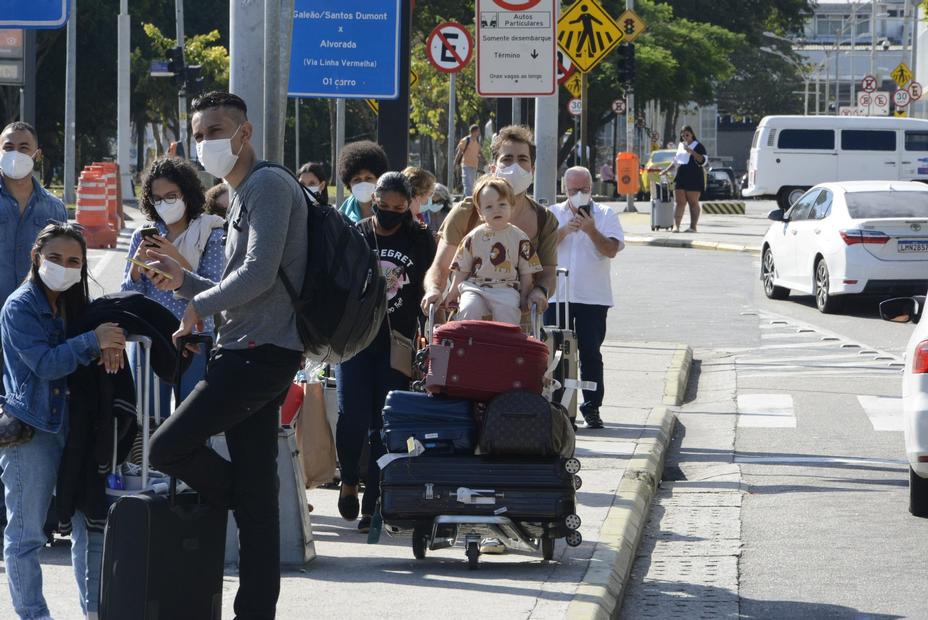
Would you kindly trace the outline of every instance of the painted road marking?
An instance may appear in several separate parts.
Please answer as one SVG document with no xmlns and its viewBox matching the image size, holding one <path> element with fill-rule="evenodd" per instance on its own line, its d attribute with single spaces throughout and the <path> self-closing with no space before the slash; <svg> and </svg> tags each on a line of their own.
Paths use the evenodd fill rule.
<svg viewBox="0 0 928 620">
<path fill-rule="evenodd" d="M 796 428 L 796 419 L 794 413 L 792 396 L 787 394 L 742 394 L 737 397 L 738 420 L 737 427 L 764 428 Z"/>
<path fill-rule="evenodd" d="M 863 395 L 858 395 L 857 399 L 870 421 L 875 431 L 903 431 L 902 399 L 898 397 Z"/>
<path fill-rule="evenodd" d="M 741 464 L 796 464 L 811 463 L 856 465 L 897 466 L 908 466 L 908 461 L 903 459 L 879 459 L 860 457 L 835 457 L 810 455 L 806 456 L 779 456 L 775 455 L 765 456 L 736 456 L 734 462 Z"/>
</svg>

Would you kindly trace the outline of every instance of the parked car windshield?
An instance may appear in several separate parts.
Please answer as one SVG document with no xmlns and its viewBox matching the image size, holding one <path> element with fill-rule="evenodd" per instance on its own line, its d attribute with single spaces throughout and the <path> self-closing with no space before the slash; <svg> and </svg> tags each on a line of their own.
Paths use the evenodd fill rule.
<svg viewBox="0 0 928 620">
<path fill-rule="evenodd" d="M 662 163 L 670 161 L 675 157 L 675 151 L 654 151 L 651 156 L 651 161 L 654 163 Z"/>
<path fill-rule="evenodd" d="M 857 192 L 847 193 L 845 197 L 850 217 L 854 219 L 916 217 L 928 217 L 928 192 L 918 191 L 879 191 L 875 192 Z"/>
<path fill-rule="evenodd" d="M 730 177 L 728 173 L 724 171 L 720 170 L 710 170 L 709 174 L 713 179 L 717 180 L 726 181 L 730 181 Z"/>
</svg>

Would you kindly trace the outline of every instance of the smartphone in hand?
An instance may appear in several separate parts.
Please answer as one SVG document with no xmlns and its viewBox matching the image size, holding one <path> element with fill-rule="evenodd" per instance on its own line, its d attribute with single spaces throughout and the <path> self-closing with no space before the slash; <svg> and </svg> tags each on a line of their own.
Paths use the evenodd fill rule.
<svg viewBox="0 0 928 620">
<path fill-rule="evenodd" d="M 154 236 L 159 234 L 158 228 L 154 226 L 148 226 L 140 229 L 140 234 L 143 240 L 148 239 Z M 146 247 L 156 247 L 155 245 L 150 243 L 146 243 Z"/>
<path fill-rule="evenodd" d="M 586 205 L 582 205 L 578 207 L 578 211 L 580 211 L 584 212 L 587 216 L 591 215 L 590 209 L 590 205 L 588 204 Z"/>
</svg>

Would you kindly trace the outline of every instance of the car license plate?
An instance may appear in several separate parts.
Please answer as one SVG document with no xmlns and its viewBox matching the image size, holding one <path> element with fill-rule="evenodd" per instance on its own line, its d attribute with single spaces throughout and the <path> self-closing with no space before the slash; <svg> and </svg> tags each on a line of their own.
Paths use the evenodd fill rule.
<svg viewBox="0 0 928 620">
<path fill-rule="evenodd" d="M 897 244 L 897 251 L 900 253 L 928 253 L 928 240 L 899 240 Z"/>
</svg>

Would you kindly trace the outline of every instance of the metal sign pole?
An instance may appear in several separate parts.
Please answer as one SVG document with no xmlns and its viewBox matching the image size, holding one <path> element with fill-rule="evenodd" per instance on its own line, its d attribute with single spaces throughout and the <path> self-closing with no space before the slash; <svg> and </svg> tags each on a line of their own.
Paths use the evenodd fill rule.
<svg viewBox="0 0 928 620">
<path fill-rule="evenodd" d="M 456 73 L 451 73 L 449 83 L 448 125 L 447 144 L 447 165 L 446 186 L 450 192 L 453 186 L 454 178 L 455 134 L 456 118 Z"/>
<path fill-rule="evenodd" d="M 588 154 L 588 134 L 589 130 L 588 123 L 588 83 L 587 72 L 581 73 L 581 104 L 580 127 L 580 142 L 581 146 L 580 153 L 580 166 L 589 167 Z"/>
</svg>

